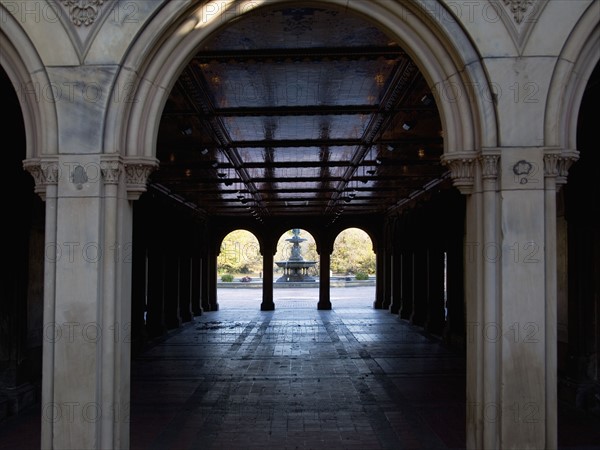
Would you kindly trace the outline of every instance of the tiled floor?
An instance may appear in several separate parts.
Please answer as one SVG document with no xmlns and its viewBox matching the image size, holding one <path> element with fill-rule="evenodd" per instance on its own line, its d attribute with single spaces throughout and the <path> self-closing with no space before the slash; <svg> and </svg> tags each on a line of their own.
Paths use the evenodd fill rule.
<svg viewBox="0 0 600 450">
<path fill-rule="evenodd" d="M 134 361 L 132 368 L 131 441 L 132 449 L 361 449 L 435 449 L 462 448 L 465 440 L 464 358 L 386 312 L 372 309 L 373 288 L 339 288 L 332 290 L 333 311 L 316 311 L 318 289 L 278 289 L 274 291 L 276 311 L 259 312 L 260 290 L 232 289 L 219 291 L 221 310 L 203 315 L 171 337 L 153 345 Z M 0 425 L 0 448 L 39 448 L 39 415 L 34 411 Z M 569 432 L 560 434 L 561 448 L 592 449 L 600 434 L 589 418 L 562 411 L 560 426 Z"/>
<path fill-rule="evenodd" d="M 464 358 L 444 348 L 436 341 L 425 337 L 390 314 L 372 309 L 372 288 L 332 290 L 333 311 L 316 311 L 318 289 L 275 290 L 276 311 L 258 312 L 255 300 L 238 298 L 249 293 L 238 290 L 221 294 L 232 298 L 220 301 L 221 311 L 202 316 L 197 322 L 169 340 L 156 346 L 137 359 L 133 369 L 132 446 L 139 449 L 198 448 L 247 449 L 251 448 L 290 449 L 460 448 L 464 440 Z"/>
</svg>

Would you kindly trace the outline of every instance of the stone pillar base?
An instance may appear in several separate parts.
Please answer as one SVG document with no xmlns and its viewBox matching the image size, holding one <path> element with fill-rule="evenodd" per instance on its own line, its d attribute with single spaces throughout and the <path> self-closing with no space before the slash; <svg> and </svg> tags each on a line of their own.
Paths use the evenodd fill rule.
<svg viewBox="0 0 600 450">
<path fill-rule="evenodd" d="M 261 303 L 261 311 L 271 311 L 275 310 L 275 304 L 273 303 L 263 303 L 265 302 Z"/>
</svg>

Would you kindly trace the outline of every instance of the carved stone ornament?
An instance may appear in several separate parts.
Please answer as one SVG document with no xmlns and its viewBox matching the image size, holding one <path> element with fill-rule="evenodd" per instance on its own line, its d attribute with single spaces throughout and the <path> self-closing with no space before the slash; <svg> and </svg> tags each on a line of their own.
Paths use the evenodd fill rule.
<svg viewBox="0 0 600 450">
<path fill-rule="evenodd" d="M 504 4 L 508 7 L 510 11 L 513 15 L 515 22 L 520 25 L 523 21 L 526 16 L 529 9 L 533 4 L 533 0 L 503 0 Z"/>
<path fill-rule="evenodd" d="M 485 179 L 496 179 L 498 175 L 498 167 L 499 155 L 481 155 L 479 159 L 481 165 L 482 171 L 482 177 L 485 181 Z"/>
<path fill-rule="evenodd" d="M 544 155 L 544 173 L 546 177 L 556 177 L 556 184 L 558 188 L 567 183 L 568 171 L 572 164 L 579 159 L 579 152 L 575 151 L 568 151 L 570 152 L 554 153 L 548 153 Z"/>
<path fill-rule="evenodd" d="M 99 13 L 99 8 L 104 2 L 104 0 L 63 0 L 63 3 L 68 10 L 69 16 L 72 22 L 77 26 L 89 26 L 94 23 Z"/>
<path fill-rule="evenodd" d="M 142 159 L 134 160 L 132 159 L 125 162 L 125 166 L 126 180 L 129 200 L 137 200 L 147 189 L 146 184 L 151 173 L 158 168 L 158 161 L 155 159 Z"/>
<path fill-rule="evenodd" d="M 100 166 L 103 178 L 106 184 L 118 184 L 120 179 L 121 174 L 123 171 L 123 165 L 121 159 L 114 159 L 108 160 L 101 161 Z"/>
<path fill-rule="evenodd" d="M 454 186 L 458 188 L 463 194 L 468 194 L 472 193 L 474 181 L 474 165 L 476 160 L 474 156 L 470 157 L 446 158 L 442 158 L 442 163 L 450 169 L 450 175 L 453 181 Z"/>
<path fill-rule="evenodd" d="M 46 190 L 48 185 L 58 185 L 59 169 L 58 162 L 54 160 L 50 160 L 30 159 L 23 162 L 24 169 L 31 174 L 34 179 L 35 185 L 34 192 L 40 196 L 45 202 L 46 196 Z"/>
</svg>

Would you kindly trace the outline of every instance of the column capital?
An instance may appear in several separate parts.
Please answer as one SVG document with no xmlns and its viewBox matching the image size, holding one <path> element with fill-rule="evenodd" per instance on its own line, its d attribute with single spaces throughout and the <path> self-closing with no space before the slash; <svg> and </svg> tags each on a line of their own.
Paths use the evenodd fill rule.
<svg viewBox="0 0 600 450">
<path fill-rule="evenodd" d="M 555 178 L 557 187 L 558 188 L 567 183 L 568 171 L 572 164 L 579 159 L 579 152 L 576 150 L 547 150 L 544 154 L 544 176 L 547 178 Z"/>
<path fill-rule="evenodd" d="M 46 199 L 46 190 L 49 185 L 57 185 L 59 177 L 59 170 L 58 155 L 54 156 L 46 156 L 39 158 L 28 159 L 23 161 L 23 168 L 34 178 L 35 184 L 34 190 L 41 198 L 44 202 Z"/>
<path fill-rule="evenodd" d="M 482 171 L 482 180 L 493 180 L 497 179 L 498 175 L 498 171 L 500 155 L 496 154 L 483 153 L 478 157 L 479 161 Z"/>
<path fill-rule="evenodd" d="M 126 179 L 128 195 L 129 200 L 137 200 L 147 189 L 146 185 L 149 175 L 158 168 L 159 164 L 158 160 L 155 158 L 124 157 Z"/>
<path fill-rule="evenodd" d="M 477 156 L 471 152 L 444 154 L 441 159 L 442 164 L 448 167 L 450 171 L 450 175 L 453 181 L 454 186 L 463 194 L 470 194 L 473 192 L 473 188 L 475 176 L 475 163 Z"/>
<path fill-rule="evenodd" d="M 122 174 L 124 169 L 123 161 L 119 154 L 112 155 L 102 155 L 100 165 L 102 176 L 105 184 L 110 185 L 118 185 Z"/>
</svg>

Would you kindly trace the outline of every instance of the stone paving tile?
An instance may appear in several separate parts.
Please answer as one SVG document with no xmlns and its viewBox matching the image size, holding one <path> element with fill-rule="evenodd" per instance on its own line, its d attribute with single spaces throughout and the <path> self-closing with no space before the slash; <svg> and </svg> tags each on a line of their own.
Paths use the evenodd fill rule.
<svg viewBox="0 0 600 450">
<path fill-rule="evenodd" d="M 134 360 L 132 367 L 131 423 L 131 449 L 222 449 L 226 450 L 345 449 L 460 449 L 465 441 L 465 394 L 464 359 L 387 312 L 372 309 L 372 299 L 353 294 L 360 291 L 340 289 L 332 297 L 334 311 L 316 311 L 316 299 L 295 301 L 290 290 L 285 301 L 280 303 L 275 289 L 276 312 L 259 312 L 260 300 L 249 302 L 239 296 L 236 301 L 221 301 L 221 311 L 207 313 L 167 339 L 150 348 Z M 39 409 L 31 410 L 0 425 L 0 447 L 17 450 L 39 448 Z M 590 419 L 559 408 L 559 442 L 562 448 L 592 449 L 599 428 L 591 424 Z"/>
<path fill-rule="evenodd" d="M 180 333 L 144 353 L 134 362 L 132 372 L 132 448 L 231 449 L 239 448 L 296 449 L 359 449 L 450 448 L 429 423 L 438 423 L 419 415 L 419 411 L 403 393 L 410 390 L 411 380 L 397 375 L 448 374 L 454 373 L 462 358 L 440 349 L 439 344 L 415 332 L 386 312 L 373 310 L 370 301 L 359 307 L 320 311 L 302 300 L 289 309 L 278 306 L 274 312 L 260 312 L 231 308 L 205 314 Z M 170 420 L 153 433 L 151 442 L 144 435 L 145 410 L 159 409 L 169 397 L 171 403 L 180 402 L 181 407 L 167 416 Z M 464 397 L 447 397 L 435 406 L 463 408 Z M 464 415 L 459 412 L 454 421 L 459 430 L 464 430 Z M 156 389 L 161 382 L 167 384 L 164 388 Z M 194 386 L 194 373 L 199 377 Z"/>
</svg>

